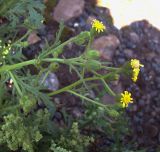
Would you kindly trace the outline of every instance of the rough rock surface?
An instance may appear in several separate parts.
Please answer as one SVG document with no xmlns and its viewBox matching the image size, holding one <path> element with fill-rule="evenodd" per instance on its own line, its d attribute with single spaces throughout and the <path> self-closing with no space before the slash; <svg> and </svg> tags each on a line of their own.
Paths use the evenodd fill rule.
<svg viewBox="0 0 160 152">
<path fill-rule="evenodd" d="M 153 148 L 160 144 L 160 101 L 160 93 L 159 95 L 160 89 L 160 31 L 155 28 L 145 20 L 143 21 L 135 22 L 129 26 L 127 26 L 121 29 L 121 49 L 117 50 L 114 55 L 114 61 L 117 66 L 121 64 L 126 61 L 130 60 L 131 58 L 135 58 L 140 59 L 144 66 L 144 67 L 141 71 L 139 79 L 137 83 L 133 83 L 129 80 L 127 81 L 122 79 L 123 83 L 122 83 L 124 88 L 132 92 L 135 102 L 126 110 L 130 118 L 130 125 L 133 130 L 133 134 L 132 139 L 138 142 L 140 147 L 148 147 Z M 155 152 L 157 151 L 152 150 Z"/>
<path fill-rule="evenodd" d="M 55 20 L 59 22 L 63 20 L 63 21 L 67 21 L 72 18 L 75 17 L 77 17 L 82 14 L 84 7 L 84 0 L 60 0 L 55 9 L 54 12 L 53 16 Z"/>
<path fill-rule="evenodd" d="M 36 32 L 32 32 L 29 36 L 27 40 L 30 45 L 33 44 L 34 44 L 40 41 L 41 40 L 39 36 L 38 36 Z"/>
<path fill-rule="evenodd" d="M 106 59 L 110 61 L 111 61 L 115 50 L 117 49 L 120 44 L 120 42 L 118 38 L 114 35 L 111 34 L 107 36 L 103 36 L 96 39 L 95 40 L 92 45 L 93 48 L 100 51 L 101 53 L 102 58 Z"/>
</svg>

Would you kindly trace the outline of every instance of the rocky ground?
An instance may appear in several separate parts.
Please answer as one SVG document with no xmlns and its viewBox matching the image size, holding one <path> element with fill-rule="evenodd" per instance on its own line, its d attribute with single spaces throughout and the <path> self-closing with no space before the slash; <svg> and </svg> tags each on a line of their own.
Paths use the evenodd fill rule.
<svg viewBox="0 0 160 152">
<path fill-rule="evenodd" d="M 136 21 L 130 25 L 126 26 L 119 30 L 113 25 L 113 21 L 109 9 L 96 7 L 94 1 L 74 0 L 75 1 L 69 0 L 60 0 L 53 10 L 51 8 L 50 16 L 48 21 L 36 34 L 34 33 L 30 43 L 33 43 L 30 48 L 30 51 L 26 51 L 26 55 L 30 58 L 35 54 L 34 52 L 38 50 L 43 48 L 45 37 L 50 42 L 55 41 L 53 36 L 58 27 L 58 22 L 63 18 L 66 26 L 64 40 L 81 32 L 85 30 L 89 30 L 91 21 L 95 18 L 102 21 L 106 26 L 107 32 L 102 35 L 96 39 L 92 45 L 92 47 L 101 51 L 103 59 L 113 62 L 115 66 L 120 66 L 126 61 L 132 58 L 136 58 L 140 60 L 144 66 L 140 74 L 140 78 L 136 84 L 131 82 L 131 80 L 127 80 L 122 77 L 119 83 L 118 81 L 115 88 L 113 85 L 113 89 L 117 89 L 116 91 L 128 90 L 132 92 L 135 100 L 134 104 L 127 109 L 128 116 L 130 117 L 130 125 L 133 131 L 132 139 L 130 140 L 137 141 L 140 147 L 147 147 L 148 152 L 156 152 L 155 149 L 160 143 L 160 31 L 153 26 L 145 20 L 141 21 Z M 72 75 L 72 80 L 70 75 L 65 75 L 67 68 L 61 67 L 56 74 L 60 82 L 59 87 L 65 86 L 73 82 L 77 79 L 76 75 Z M 65 104 L 73 115 L 77 116 L 81 115 L 82 112 L 79 105 L 77 105 L 77 99 L 72 96 L 67 95 L 67 99 L 71 101 L 69 105 L 65 101 L 61 101 L 61 103 Z M 70 50 L 70 54 L 66 53 L 63 55 L 67 57 L 75 56 L 79 55 L 83 50 L 83 46 L 82 48 L 72 45 L 66 48 Z M 61 113 L 57 111 L 55 118 L 60 121 L 62 117 Z M 106 103 L 109 97 L 106 94 L 103 99 Z M 66 97 L 65 93 L 62 97 Z M 36 40 L 34 43 L 32 40 Z M 77 50 L 75 54 L 75 50 Z"/>
<path fill-rule="evenodd" d="M 115 51 L 114 57 L 113 59 L 115 64 L 117 65 L 121 64 L 125 61 L 132 58 L 139 58 L 144 65 L 146 67 L 142 69 L 138 82 L 135 84 L 131 83 L 128 79 L 128 82 L 122 80 L 123 84 L 123 88 L 133 92 L 134 98 L 136 101 L 133 106 L 129 107 L 127 111 L 130 117 L 130 125 L 133 129 L 134 133 L 133 139 L 139 143 L 139 146 L 146 146 L 152 149 L 160 144 L 160 116 L 159 118 L 160 112 L 160 103 L 159 105 L 160 97 L 159 93 L 160 91 L 160 79 L 159 81 L 160 75 L 160 31 L 159 31 L 146 21 L 135 22 L 130 25 L 125 27 L 120 30 L 121 38 L 121 47 Z"/>
</svg>

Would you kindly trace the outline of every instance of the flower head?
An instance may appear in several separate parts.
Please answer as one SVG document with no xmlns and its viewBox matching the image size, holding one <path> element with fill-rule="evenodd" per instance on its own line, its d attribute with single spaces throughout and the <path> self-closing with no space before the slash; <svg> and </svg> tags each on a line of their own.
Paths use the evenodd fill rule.
<svg viewBox="0 0 160 152">
<path fill-rule="evenodd" d="M 128 107 L 129 102 L 130 103 L 133 103 L 133 98 L 131 97 L 131 93 L 127 91 L 124 91 L 124 93 L 121 93 L 121 102 L 123 107 Z"/>
<path fill-rule="evenodd" d="M 96 28 L 95 29 L 98 33 L 103 32 L 106 28 L 102 22 L 95 19 L 94 19 L 92 23 L 92 28 Z"/>
<path fill-rule="evenodd" d="M 139 68 L 135 68 L 134 70 L 133 68 L 132 74 L 132 78 L 133 82 L 136 82 L 137 81 L 140 70 Z"/>
<path fill-rule="evenodd" d="M 144 65 L 140 64 L 140 61 L 136 59 L 131 59 L 130 63 L 132 70 L 132 79 L 135 83 L 137 81 L 140 70 L 140 67 L 144 67 Z"/>
<path fill-rule="evenodd" d="M 131 59 L 131 66 L 133 69 L 138 68 L 139 70 L 140 67 L 144 67 L 144 65 L 140 64 L 140 61 L 136 59 Z"/>
</svg>

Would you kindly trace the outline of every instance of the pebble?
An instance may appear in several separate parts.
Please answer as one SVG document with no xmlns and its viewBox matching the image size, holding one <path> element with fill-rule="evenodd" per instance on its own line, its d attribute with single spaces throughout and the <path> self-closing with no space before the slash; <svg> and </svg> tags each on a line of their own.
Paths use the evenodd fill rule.
<svg viewBox="0 0 160 152">
<path fill-rule="evenodd" d="M 43 83 L 46 88 L 50 90 L 54 91 L 58 90 L 59 86 L 59 82 L 57 76 L 53 73 L 49 73 L 47 77 L 46 78 Z M 40 79 L 40 84 L 42 83 L 41 80 L 42 81 L 45 75 L 45 73 L 43 74 L 42 75 Z"/>
<path fill-rule="evenodd" d="M 139 43 L 140 42 L 140 38 L 139 37 L 135 32 L 131 32 L 130 34 L 130 38 L 133 43 Z"/>
<path fill-rule="evenodd" d="M 37 34 L 35 31 L 33 32 L 28 36 L 27 40 L 29 44 L 29 45 L 34 44 L 40 41 L 41 39 Z"/>
<path fill-rule="evenodd" d="M 60 121 L 63 117 L 61 113 L 57 111 L 56 111 L 54 115 L 54 119 L 59 120 Z"/>
</svg>

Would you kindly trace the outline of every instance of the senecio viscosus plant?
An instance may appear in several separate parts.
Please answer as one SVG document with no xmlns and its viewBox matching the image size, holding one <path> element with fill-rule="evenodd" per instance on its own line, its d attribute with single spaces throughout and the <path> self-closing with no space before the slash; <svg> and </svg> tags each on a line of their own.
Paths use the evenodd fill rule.
<svg viewBox="0 0 160 152">
<path fill-rule="evenodd" d="M 17 150 L 20 148 L 26 151 L 31 152 L 35 152 L 39 143 L 44 140 L 45 134 L 53 134 L 51 127 L 48 125 L 54 113 L 54 105 L 51 97 L 65 92 L 76 96 L 83 100 L 83 102 L 93 104 L 102 109 L 111 117 L 118 114 L 112 105 L 107 105 L 93 98 L 87 94 L 97 83 L 97 81 L 101 82 L 104 87 L 104 90 L 110 95 L 114 97 L 117 102 L 116 106 L 120 108 L 127 108 L 129 104 L 134 102 L 131 93 L 126 90 L 120 94 L 116 94 L 109 86 L 110 82 L 118 79 L 121 74 L 124 74 L 129 77 L 135 82 L 137 81 L 140 70 L 143 66 L 138 59 L 132 59 L 120 67 L 116 67 L 108 66 L 112 64 L 108 62 L 102 62 L 100 59 L 100 52 L 91 48 L 94 37 L 100 33 L 104 32 L 106 28 L 103 23 L 97 20 L 93 20 L 92 24 L 92 28 L 88 31 L 81 32 L 80 34 L 62 43 L 59 40 L 61 33 L 62 35 L 63 26 L 61 23 L 59 32 L 58 32 L 55 44 L 44 49 L 41 52 L 36 58 L 29 60 L 25 60 L 24 56 L 20 55 L 22 48 L 28 46 L 26 39 L 31 32 L 31 29 L 22 37 L 18 40 L 14 42 L 3 43 L 2 39 L 0 42 L 0 94 L 0 144 L 2 148 L 7 147 L 11 150 Z M 54 91 L 45 91 L 46 87 L 43 82 L 44 82 L 49 73 L 55 71 L 62 63 L 68 66 L 71 72 L 75 71 L 80 79 L 69 85 Z M 86 45 L 84 53 L 77 57 L 68 59 L 60 57 L 64 50 L 64 47 L 70 43 L 75 43 L 78 45 Z M 37 75 L 31 75 L 28 66 L 32 65 L 40 71 Z M 88 77 L 84 74 L 87 72 L 91 73 L 92 77 Z M 106 71 L 101 74 L 98 71 L 100 70 Z M 43 74 L 43 79 L 40 84 L 40 79 L 41 79 Z M 15 50 L 21 50 L 18 52 Z"/>
</svg>

